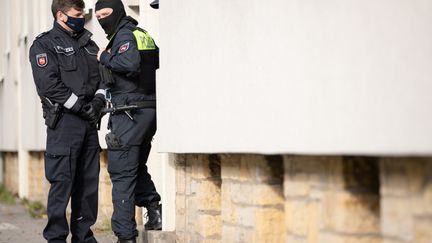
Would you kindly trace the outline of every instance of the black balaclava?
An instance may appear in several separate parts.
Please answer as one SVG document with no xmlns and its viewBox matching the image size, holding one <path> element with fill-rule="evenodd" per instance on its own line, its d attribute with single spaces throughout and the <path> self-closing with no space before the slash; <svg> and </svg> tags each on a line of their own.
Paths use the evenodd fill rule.
<svg viewBox="0 0 432 243">
<path fill-rule="evenodd" d="M 112 37 L 112 36 L 115 32 L 122 18 L 126 16 L 126 13 L 123 4 L 121 0 L 98 0 L 96 3 L 95 7 L 95 11 L 97 11 L 104 8 L 112 8 L 113 12 L 107 17 L 98 20 L 101 26 L 104 30 L 107 35 L 108 39 Z"/>
</svg>

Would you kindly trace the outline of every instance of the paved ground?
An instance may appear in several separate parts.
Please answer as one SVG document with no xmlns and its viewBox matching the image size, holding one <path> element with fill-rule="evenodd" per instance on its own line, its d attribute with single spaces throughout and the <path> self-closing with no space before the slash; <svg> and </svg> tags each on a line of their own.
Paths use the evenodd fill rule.
<svg viewBox="0 0 432 243">
<path fill-rule="evenodd" d="M 30 217 L 25 207 L 20 204 L 11 205 L 1 204 L 0 202 L 0 243 L 42 243 L 46 242 L 42 236 L 42 231 L 46 223 L 46 219 L 35 219 Z M 111 243 L 116 242 L 116 238 L 110 233 L 96 233 L 96 237 L 99 243 Z"/>
</svg>

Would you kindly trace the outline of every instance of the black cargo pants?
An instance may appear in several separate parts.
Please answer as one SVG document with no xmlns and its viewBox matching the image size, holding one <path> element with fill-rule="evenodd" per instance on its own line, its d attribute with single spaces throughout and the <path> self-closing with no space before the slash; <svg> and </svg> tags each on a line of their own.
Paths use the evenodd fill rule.
<svg viewBox="0 0 432 243">
<path fill-rule="evenodd" d="M 135 237 L 139 234 L 136 229 L 135 214 L 135 206 L 146 207 L 152 202 L 157 202 L 161 199 L 147 170 L 146 163 L 150 152 L 152 139 L 156 131 L 156 110 L 152 108 L 148 108 L 132 111 L 133 122 L 123 111 L 110 116 L 111 134 L 117 138 L 118 144 L 114 145 L 108 144 L 108 170 L 113 185 L 112 194 L 113 205 L 114 209 L 112 217 L 112 228 L 116 236 L 122 239 L 130 239 Z"/>
<path fill-rule="evenodd" d="M 48 242 L 58 243 L 65 243 L 69 232 L 68 223 L 66 217 L 66 208 L 71 197 L 71 211 L 70 228 L 72 235 L 72 242 L 97 242 L 90 228 L 96 221 L 98 205 L 98 194 L 99 172 L 100 168 L 99 159 L 99 155 L 100 149 L 96 127 L 88 122 L 73 114 L 65 113 L 60 120 L 55 130 L 47 128 L 47 146 L 45 156 L 45 174 L 47 179 L 51 184 L 48 197 L 47 214 L 48 212 L 48 222 L 44 230 L 43 235 Z"/>
</svg>

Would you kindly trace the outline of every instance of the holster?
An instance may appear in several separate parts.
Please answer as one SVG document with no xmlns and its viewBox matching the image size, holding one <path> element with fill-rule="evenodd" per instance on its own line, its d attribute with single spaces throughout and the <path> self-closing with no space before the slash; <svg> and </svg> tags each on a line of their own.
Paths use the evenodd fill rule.
<svg viewBox="0 0 432 243">
<path fill-rule="evenodd" d="M 48 109 L 45 111 L 44 112 L 45 125 L 52 129 L 55 129 L 61 117 L 62 113 L 62 107 L 57 103 L 53 104 L 48 104 Z"/>
<path fill-rule="evenodd" d="M 111 70 L 110 70 L 103 65 L 99 63 L 99 72 L 102 82 L 108 87 L 112 86 L 115 82 L 115 81 L 111 72 Z"/>
</svg>

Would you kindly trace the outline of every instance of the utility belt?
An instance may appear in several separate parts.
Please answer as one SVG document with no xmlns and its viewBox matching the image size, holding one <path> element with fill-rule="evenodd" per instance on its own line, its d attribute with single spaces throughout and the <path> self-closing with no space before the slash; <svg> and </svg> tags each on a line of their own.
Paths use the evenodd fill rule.
<svg viewBox="0 0 432 243">
<path fill-rule="evenodd" d="M 113 95 L 111 91 L 107 89 L 106 94 L 107 108 L 102 109 L 102 113 L 111 113 L 112 116 L 117 113 L 131 111 L 139 109 L 150 108 L 156 108 L 156 95 L 146 95 L 138 93 L 132 93 Z"/>
<path fill-rule="evenodd" d="M 57 103 L 53 103 L 49 98 L 40 96 L 42 102 L 46 108 L 44 109 L 43 110 L 43 117 L 45 121 L 45 125 L 51 129 L 55 129 L 60 119 L 65 113 L 70 114 L 76 114 L 69 109 L 65 109 L 61 104 Z"/>
</svg>

